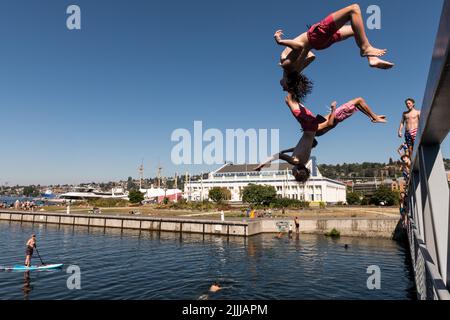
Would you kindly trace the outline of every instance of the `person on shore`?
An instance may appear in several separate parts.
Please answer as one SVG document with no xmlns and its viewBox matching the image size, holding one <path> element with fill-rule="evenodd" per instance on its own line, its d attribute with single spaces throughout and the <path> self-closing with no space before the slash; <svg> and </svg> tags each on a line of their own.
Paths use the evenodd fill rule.
<svg viewBox="0 0 450 320">
<path fill-rule="evenodd" d="M 211 292 L 216 292 L 222 289 L 220 284 L 218 282 L 214 282 L 211 286 L 209 290 Z"/>
<path fill-rule="evenodd" d="M 391 69 L 395 64 L 378 58 L 388 53 L 386 49 L 378 49 L 372 46 L 367 37 L 364 26 L 364 22 L 362 18 L 361 10 L 358 4 L 353 4 L 330 14 L 326 18 L 310 27 L 308 30 L 292 40 L 286 39 L 282 39 L 283 34 L 283 30 L 277 30 L 274 35 L 275 40 L 278 45 L 286 47 L 281 54 L 279 65 L 283 68 L 283 77 L 281 81 L 282 86 L 288 86 L 295 91 L 301 72 L 311 64 L 317 58 L 310 50 L 322 50 L 326 49 L 335 43 L 353 37 L 357 45 L 360 49 L 360 55 L 367 58 L 370 67 L 382 69 Z"/>
<path fill-rule="evenodd" d="M 421 111 L 415 109 L 415 100 L 411 98 L 407 98 L 405 102 L 406 106 L 408 110 L 403 113 L 398 132 L 398 136 L 401 138 L 403 135 L 403 127 L 405 127 L 405 135 L 404 133 L 405 142 L 408 147 L 409 151 L 409 155 L 412 155 L 415 141 L 417 134 L 418 129 L 420 122 L 420 117 Z"/>
<path fill-rule="evenodd" d="M 310 171 L 305 167 L 309 160 L 312 148 L 317 146 L 316 136 L 321 136 L 333 129 L 340 123 L 347 119 L 358 110 L 359 110 L 369 117 L 373 123 L 387 123 L 386 116 L 374 114 L 363 98 L 356 98 L 350 101 L 336 109 L 337 102 L 331 103 L 331 112 L 325 117 L 319 116 L 314 116 L 311 111 L 306 108 L 294 94 L 289 91 L 286 99 L 286 103 L 290 109 L 293 115 L 300 124 L 303 130 L 303 135 L 295 148 L 284 150 L 268 159 L 253 170 L 259 171 L 264 167 L 274 161 L 280 159 L 285 161 L 294 166 L 292 173 L 298 182 L 303 183 L 309 179 Z M 292 153 L 291 157 L 286 153 Z"/>
<path fill-rule="evenodd" d="M 31 263 L 31 259 L 33 254 L 34 248 L 38 247 L 37 246 L 36 242 L 36 238 L 35 234 L 32 234 L 30 239 L 27 241 L 26 246 L 26 254 L 25 265 L 26 267 L 30 267 Z"/>
<path fill-rule="evenodd" d="M 295 217 L 294 221 L 296 229 L 296 233 L 299 234 L 300 230 L 300 222 L 298 218 L 299 217 Z"/>
</svg>

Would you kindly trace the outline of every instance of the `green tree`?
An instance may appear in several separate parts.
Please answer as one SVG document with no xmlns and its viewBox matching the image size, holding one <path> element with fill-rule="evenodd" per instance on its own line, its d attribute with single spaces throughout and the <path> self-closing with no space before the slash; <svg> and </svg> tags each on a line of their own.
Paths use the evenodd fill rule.
<svg viewBox="0 0 450 320">
<path fill-rule="evenodd" d="M 226 188 L 214 187 L 215 188 L 210 189 L 208 194 L 210 199 L 214 201 L 215 203 L 219 203 L 225 200 L 227 200 L 231 199 L 231 192 L 230 190 Z"/>
<path fill-rule="evenodd" d="M 249 204 L 256 205 L 268 205 L 272 202 L 276 200 L 277 195 L 276 190 L 273 186 L 266 186 L 250 184 L 248 186 L 244 187 L 242 195 L 242 201 Z"/>
<path fill-rule="evenodd" d="M 347 195 L 347 203 L 350 205 L 357 205 L 361 204 L 361 195 L 359 193 L 355 192 L 348 192 Z"/>
<path fill-rule="evenodd" d="M 23 194 L 27 197 L 35 197 L 39 196 L 39 190 L 33 185 L 29 186 L 24 187 L 23 192 Z"/>
<path fill-rule="evenodd" d="M 129 193 L 129 200 L 132 204 L 136 204 L 141 203 L 144 199 L 144 195 L 139 191 L 135 190 L 131 190 Z"/>
<path fill-rule="evenodd" d="M 385 186 L 381 186 L 374 194 L 371 198 L 371 203 L 377 205 L 381 205 L 379 204 L 384 203 L 384 205 L 391 206 L 398 204 L 399 199 L 399 195 L 397 191 L 393 191 L 389 188 Z"/>
</svg>

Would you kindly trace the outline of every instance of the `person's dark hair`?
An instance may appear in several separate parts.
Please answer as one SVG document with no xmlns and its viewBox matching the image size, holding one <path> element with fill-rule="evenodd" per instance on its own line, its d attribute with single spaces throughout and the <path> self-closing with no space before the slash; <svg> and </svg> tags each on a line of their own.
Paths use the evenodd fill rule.
<svg viewBox="0 0 450 320">
<path fill-rule="evenodd" d="M 411 98 L 409 98 L 405 100 L 405 104 L 407 104 L 408 101 L 413 102 L 411 103 L 415 104 L 415 100 Z"/>
<path fill-rule="evenodd" d="M 315 138 L 313 142 L 312 149 L 314 149 L 318 144 L 318 142 Z"/>
<path fill-rule="evenodd" d="M 313 87 L 313 83 L 308 77 L 301 73 L 297 72 L 294 72 L 287 75 L 286 84 L 288 88 L 288 91 L 292 93 L 294 99 L 299 102 L 304 100 L 312 91 Z"/>
<path fill-rule="evenodd" d="M 292 168 L 292 173 L 295 178 L 297 182 L 301 183 L 305 183 L 310 177 L 310 170 L 303 165 L 297 165 Z"/>
</svg>

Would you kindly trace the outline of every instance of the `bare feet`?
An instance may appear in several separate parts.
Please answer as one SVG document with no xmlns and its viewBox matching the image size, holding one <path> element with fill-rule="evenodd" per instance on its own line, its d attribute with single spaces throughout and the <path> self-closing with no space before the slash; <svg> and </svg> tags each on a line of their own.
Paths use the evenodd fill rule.
<svg viewBox="0 0 450 320">
<path fill-rule="evenodd" d="M 368 56 L 369 64 L 370 66 L 374 68 L 385 69 L 389 69 L 395 66 L 394 65 L 394 64 L 390 62 L 383 60 L 379 59 L 378 57 L 372 56 Z"/>
<path fill-rule="evenodd" d="M 373 123 L 387 123 L 387 121 L 386 116 L 382 115 L 379 115 L 377 116 L 373 119 L 372 120 Z"/>
<path fill-rule="evenodd" d="M 365 49 L 361 49 L 361 55 L 362 57 L 366 57 L 370 56 L 379 57 L 385 55 L 387 51 L 387 49 L 378 49 L 371 46 L 369 46 Z"/>
</svg>

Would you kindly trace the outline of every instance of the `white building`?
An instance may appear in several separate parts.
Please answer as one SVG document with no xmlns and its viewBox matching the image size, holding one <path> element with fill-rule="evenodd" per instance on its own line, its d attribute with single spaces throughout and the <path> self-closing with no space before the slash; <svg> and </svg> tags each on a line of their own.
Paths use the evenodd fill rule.
<svg viewBox="0 0 450 320">
<path fill-rule="evenodd" d="M 163 202 L 164 198 L 168 198 L 171 202 L 172 201 L 176 202 L 182 198 L 182 191 L 178 189 L 172 189 L 154 188 L 153 186 L 149 189 L 140 189 L 140 193 L 144 193 L 144 198 L 147 200 L 153 201 L 158 203 Z"/>
<path fill-rule="evenodd" d="M 311 202 L 322 202 L 331 203 L 346 202 L 346 185 L 340 182 L 323 177 L 317 167 L 315 157 L 312 157 L 306 167 L 311 170 L 311 178 L 304 184 L 298 183 L 295 179 L 291 172 L 292 166 L 286 163 L 275 163 L 270 167 L 264 168 L 260 173 L 252 170 L 258 165 L 239 165 L 227 164 L 215 171 L 208 174 L 208 178 L 196 181 L 189 181 L 185 184 L 184 191 L 184 197 L 189 200 L 197 201 L 201 200 L 208 199 L 209 190 L 215 187 L 228 188 L 231 192 L 231 201 L 242 201 L 241 190 L 249 184 L 266 185 L 274 186 L 277 191 L 278 196 L 288 198 Z"/>
</svg>

